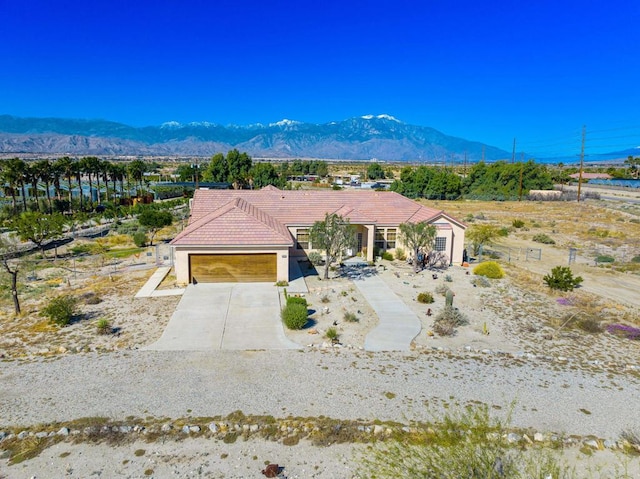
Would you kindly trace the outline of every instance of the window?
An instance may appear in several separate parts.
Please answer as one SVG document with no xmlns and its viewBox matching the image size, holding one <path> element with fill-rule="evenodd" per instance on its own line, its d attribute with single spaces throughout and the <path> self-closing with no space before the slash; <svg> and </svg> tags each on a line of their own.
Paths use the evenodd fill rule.
<svg viewBox="0 0 640 479">
<path fill-rule="evenodd" d="M 395 249 L 396 247 L 396 229 L 394 228 L 389 228 L 391 229 L 387 229 L 387 233 L 386 237 L 387 241 L 387 249 Z"/>
<path fill-rule="evenodd" d="M 308 249 L 309 247 L 309 229 L 304 228 L 306 229 L 297 229 L 296 234 L 297 249 Z"/>
<path fill-rule="evenodd" d="M 375 233 L 375 248 L 382 250 L 386 247 L 385 246 L 384 229 L 380 229 L 376 228 Z"/>
<path fill-rule="evenodd" d="M 446 237 L 436 237 L 435 242 L 435 250 L 438 251 L 446 251 L 446 247 L 447 239 Z"/>
</svg>

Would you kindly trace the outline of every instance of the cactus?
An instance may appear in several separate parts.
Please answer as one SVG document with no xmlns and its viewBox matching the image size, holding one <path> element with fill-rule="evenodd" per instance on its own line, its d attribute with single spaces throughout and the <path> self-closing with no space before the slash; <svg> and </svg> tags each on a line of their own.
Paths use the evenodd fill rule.
<svg viewBox="0 0 640 479">
<path fill-rule="evenodd" d="M 452 307 L 454 294 L 451 290 L 447 290 L 446 294 L 445 295 L 445 305 L 449 307 Z"/>
</svg>

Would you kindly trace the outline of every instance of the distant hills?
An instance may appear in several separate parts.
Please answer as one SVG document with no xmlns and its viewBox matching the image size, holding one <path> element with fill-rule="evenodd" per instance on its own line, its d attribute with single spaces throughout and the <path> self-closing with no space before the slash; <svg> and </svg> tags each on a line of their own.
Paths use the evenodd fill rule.
<svg viewBox="0 0 640 479">
<path fill-rule="evenodd" d="M 104 120 L 45 118 L 23 118 L 0 114 L 0 153 L 22 155 L 28 154 L 122 156 L 208 156 L 236 148 L 255 157 L 282 158 L 324 158 L 328 159 L 445 162 L 453 159 L 460 163 L 466 154 L 469 162 L 478 161 L 483 157 L 488 161 L 511 158 L 511 154 L 496 147 L 447 135 L 432 128 L 406 124 L 389 115 L 369 115 L 321 124 L 315 124 L 284 120 L 266 125 L 225 126 L 204 122 L 182 124 L 170 121 L 159 126 L 135 127 Z"/>
</svg>

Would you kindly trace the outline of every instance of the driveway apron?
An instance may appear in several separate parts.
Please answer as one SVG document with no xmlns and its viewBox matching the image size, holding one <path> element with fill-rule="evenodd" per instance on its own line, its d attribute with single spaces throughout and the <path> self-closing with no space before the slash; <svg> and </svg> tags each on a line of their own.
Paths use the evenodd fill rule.
<svg viewBox="0 0 640 479">
<path fill-rule="evenodd" d="M 201 283 L 196 285 L 189 285 L 161 337 L 158 341 L 143 349 L 152 350 L 217 350 L 221 349 L 244 350 L 267 349 L 294 349 L 300 347 L 286 338 L 280 318 L 280 307 L 278 290 L 270 283 L 221 283 L 207 284 Z"/>
<path fill-rule="evenodd" d="M 368 351 L 408 351 L 412 340 L 421 332 L 421 324 L 418 318 L 395 293 L 393 293 L 380 277 L 374 275 L 354 280 L 355 285 L 378 315 L 379 323 L 366 337 L 364 347 Z"/>
</svg>

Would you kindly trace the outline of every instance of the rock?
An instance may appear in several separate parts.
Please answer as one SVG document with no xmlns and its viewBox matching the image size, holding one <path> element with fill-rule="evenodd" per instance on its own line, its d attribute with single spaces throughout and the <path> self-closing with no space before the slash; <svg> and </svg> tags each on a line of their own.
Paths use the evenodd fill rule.
<svg viewBox="0 0 640 479">
<path fill-rule="evenodd" d="M 617 447 L 617 441 L 608 439 L 603 442 L 604 447 L 608 449 L 616 449 Z"/>
<path fill-rule="evenodd" d="M 534 441 L 537 442 L 543 442 L 545 441 L 545 437 L 544 434 L 538 432 L 534 434 Z"/>
<path fill-rule="evenodd" d="M 380 425 L 374 425 L 373 431 L 374 435 L 379 435 L 383 433 L 384 431 L 384 427 Z"/>
<path fill-rule="evenodd" d="M 190 429 L 188 425 L 184 425 L 186 426 L 183 426 L 181 431 L 185 434 L 189 434 L 190 433 Z"/>
<path fill-rule="evenodd" d="M 492 351 L 489 349 L 482 349 L 481 352 L 483 354 L 492 354 Z"/>
<path fill-rule="evenodd" d="M 200 426 L 194 425 L 189 427 L 189 431 L 192 433 L 199 433 L 201 430 Z"/>
<path fill-rule="evenodd" d="M 591 439 L 583 442 L 584 445 L 588 447 L 590 447 L 594 449 L 599 449 L 599 446 L 598 441 L 594 440 L 595 439 Z"/>
<path fill-rule="evenodd" d="M 217 433 L 219 429 L 216 423 L 215 422 L 211 422 L 208 426 L 208 430 L 209 429 L 211 433 L 215 434 Z"/>
<path fill-rule="evenodd" d="M 465 345 L 464 347 L 464 351 L 469 352 L 473 349 L 472 348 L 470 345 Z"/>
<path fill-rule="evenodd" d="M 515 433 L 508 433 L 506 438 L 508 443 L 513 444 L 518 442 L 521 440 L 521 436 Z"/>
<path fill-rule="evenodd" d="M 129 433 L 132 431 L 132 427 L 130 426 L 120 426 L 119 428 L 119 432 L 122 433 Z"/>
<path fill-rule="evenodd" d="M 562 356 L 558 356 L 557 359 L 557 361 L 562 362 L 567 362 L 568 360 L 568 358 Z"/>
<path fill-rule="evenodd" d="M 249 426 L 249 431 L 253 433 L 257 432 L 259 429 L 259 425 L 257 424 L 253 424 Z"/>
<path fill-rule="evenodd" d="M 29 435 L 27 431 L 20 431 L 22 432 L 18 433 L 17 438 L 21 440 L 26 438 Z"/>
<path fill-rule="evenodd" d="M 41 439 L 47 437 L 48 437 L 49 434 L 46 432 L 39 432 L 35 434 L 35 436 L 36 438 Z"/>
<path fill-rule="evenodd" d="M 4 431 L 0 431 L 0 441 L 2 441 L 7 435 Z"/>
<path fill-rule="evenodd" d="M 161 432 L 168 433 L 166 432 L 170 432 L 173 428 L 174 427 L 170 424 L 165 424 L 161 426 Z"/>
<path fill-rule="evenodd" d="M 62 346 L 61 345 L 58 349 L 58 353 L 64 354 L 65 353 L 68 351 L 66 347 Z"/>
</svg>

